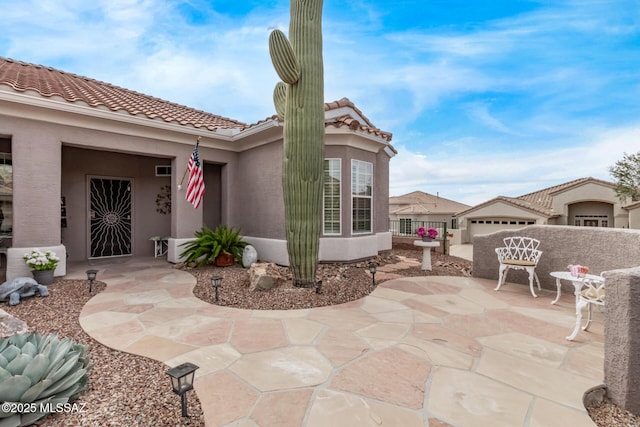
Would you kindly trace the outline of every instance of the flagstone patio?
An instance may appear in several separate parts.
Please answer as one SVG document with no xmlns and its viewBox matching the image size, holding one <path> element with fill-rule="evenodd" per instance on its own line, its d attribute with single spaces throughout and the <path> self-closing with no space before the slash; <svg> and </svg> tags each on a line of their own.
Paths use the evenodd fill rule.
<svg viewBox="0 0 640 427">
<path fill-rule="evenodd" d="M 503 426 L 507 427 L 594 426 L 582 403 L 583 392 L 603 382 L 603 314 L 597 311 L 590 332 L 580 332 L 574 342 L 565 340 L 575 321 L 573 296 L 563 296 L 557 305 L 550 304 L 556 292 L 542 290 L 540 298 L 532 299 L 527 286 L 510 284 L 495 292 L 495 282 L 483 279 L 433 276 L 392 279 L 383 283 L 367 298 L 337 306 L 287 311 L 258 311 L 234 309 L 207 304 L 190 294 L 196 279 L 160 260 L 148 258 L 98 266 L 98 278 L 109 286 L 85 305 L 80 318 L 81 326 L 94 338 L 109 347 L 157 359 L 172 367 L 187 361 L 197 364 L 195 389 L 203 407 L 207 426 L 426 426 Z M 67 278 L 83 278 L 86 265 L 70 265 Z"/>
</svg>

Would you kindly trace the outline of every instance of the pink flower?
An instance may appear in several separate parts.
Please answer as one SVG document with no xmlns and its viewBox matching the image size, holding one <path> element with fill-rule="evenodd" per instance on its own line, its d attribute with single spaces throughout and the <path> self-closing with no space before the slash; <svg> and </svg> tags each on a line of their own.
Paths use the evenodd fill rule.
<svg viewBox="0 0 640 427">
<path fill-rule="evenodd" d="M 419 237 L 423 237 L 425 234 L 425 228 L 423 227 L 419 227 L 416 232 L 416 233 Z"/>
</svg>

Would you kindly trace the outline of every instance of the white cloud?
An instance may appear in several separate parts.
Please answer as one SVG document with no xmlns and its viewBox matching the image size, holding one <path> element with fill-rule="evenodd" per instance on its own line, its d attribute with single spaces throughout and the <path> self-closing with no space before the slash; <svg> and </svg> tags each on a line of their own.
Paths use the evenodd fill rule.
<svg viewBox="0 0 640 427">
<path fill-rule="evenodd" d="M 506 134 L 515 135 L 518 133 L 515 132 L 495 117 L 490 114 L 489 110 L 489 106 L 484 103 L 478 102 L 467 104 L 467 110 L 470 117 L 476 120 L 489 129 L 497 131 Z"/>
<path fill-rule="evenodd" d="M 418 190 L 435 194 L 437 191 L 443 197 L 467 204 L 474 205 L 501 195 L 515 197 L 583 177 L 592 177 L 612 181 L 607 169 L 623 157 L 623 152 L 634 153 L 640 151 L 640 125 L 610 129 L 587 129 L 581 136 L 581 144 L 531 152 L 515 148 L 507 152 L 501 151 L 486 153 L 473 151 L 473 146 L 469 146 L 466 153 L 458 151 L 448 156 L 433 157 L 428 154 L 419 154 L 404 146 L 397 145 L 398 155 L 391 160 L 390 173 L 390 194 L 395 196 Z"/>
</svg>

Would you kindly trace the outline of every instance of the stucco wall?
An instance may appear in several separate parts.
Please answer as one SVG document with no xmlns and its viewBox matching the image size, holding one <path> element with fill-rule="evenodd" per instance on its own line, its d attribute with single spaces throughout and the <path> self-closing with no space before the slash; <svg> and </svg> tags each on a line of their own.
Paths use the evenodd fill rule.
<svg viewBox="0 0 640 427">
<path fill-rule="evenodd" d="M 638 206 L 633 209 L 629 209 L 629 213 L 628 224 L 623 226 L 634 229 L 640 229 L 640 206 Z"/>
<path fill-rule="evenodd" d="M 222 169 L 225 166 L 204 162 L 203 176 L 205 183 L 205 192 L 202 203 L 203 215 L 203 223 L 212 230 L 222 224 L 222 181 L 221 183 Z"/>
<path fill-rule="evenodd" d="M 475 236 L 473 243 L 473 276 L 477 277 L 497 280 L 499 264 L 494 249 L 503 245 L 503 237 L 519 235 L 536 238 L 541 241 L 539 249 L 544 251 L 536 270 L 542 286 L 551 289 L 555 289 L 555 280 L 549 275 L 553 271 L 566 271 L 569 264 L 577 264 L 589 266 L 591 273 L 600 274 L 605 271 L 640 266 L 640 230 L 565 226 L 554 226 L 532 225 L 516 231 L 505 230 L 490 234 Z M 511 270 L 507 278 L 508 282 L 528 284 L 527 272 Z"/>
<path fill-rule="evenodd" d="M 261 238 L 285 239 L 284 214 L 284 200 L 282 184 L 282 140 L 257 147 L 239 154 L 237 171 L 230 183 L 231 188 L 230 209 L 232 213 L 228 219 L 227 224 L 241 229 L 241 234 Z"/>
<path fill-rule="evenodd" d="M 0 133 L 12 135 L 13 189 L 13 247 L 52 246 L 60 243 L 60 203 L 61 143 L 55 134 L 48 132 L 45 128 L 36 126 L 30 127 L 24 122 L 17 121 L 16 127 L 10 127 L 3 121 L 0 125 Z"/>
<path fill-rule="evenodd" d="M 606 307 L 604 335 L 605 339 L 605 353 L 604 374 L 607 393 L 614 403 L 635 414 L 640 415 L 640 303 L 640 267 L 629 269 L 612 271 L 604 274 L 606 289 Z"/>
<path fill-rule="evenodd" d="M 470 219 L 477 218 L 511 218 L 542 219 L 542 216 L 529 210 L 522 209 L 512 205 L 499 201 L 497 201 L 486 206 L 480 207 L 458 218 Z"/>
<path fill-rule="evenodd" d="M 388 214 L 389 210 L 388 206 L 389 194 L 389 165 L 390 159 L 386 153 L 381 149 L 376 156 L 376 161 L 374 165 L 374 178 L 376 181 L 374 187 L 374 232 L 389 232 L 389 227 Z"/>
</svg>

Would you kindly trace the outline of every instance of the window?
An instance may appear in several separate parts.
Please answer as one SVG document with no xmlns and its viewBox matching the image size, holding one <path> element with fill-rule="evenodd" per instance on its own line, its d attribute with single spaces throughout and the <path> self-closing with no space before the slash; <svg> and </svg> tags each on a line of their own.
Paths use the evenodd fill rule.
<svg viewBox="0 0 640 427">
<path fill-rule="evenodd" d="M 0 236 L 12 235 L 13 220 L 12 215 L 13 175 L 12 166 L 11 139 L 7 137 L 0 137 Z"/>
<path fill-rule="evenodd" d="M 352 231 L 356 233 L 372 232 L 372 204 L 373 168 L 372 163 L 356 160 L 352 160 L 351 167 L 352 214 Z"/>
<path fill-rule="evenodd" d="M 340 207 L 341 183 L 341 159 L 324 159 L 324 166 L 323 202 L 323 234 L 341 234 L 341 211 Z"/>
<path fill-rule="evenodd" d="M 155 168 L 155 176 L 171 176 L 172 171 L 171 166 L 172 165 L 156 165 Z"/>
<path fill-rule="evenodd" d="M 400 218 L 400 224 L 399 222 L 400 230 L 400 235 L 411 235 L 413 234 L 412 225 L 412 220 L 410 219 L 404 218 Z"/>
<path fill-rule="evenodd" d="M 605 227 L 608 227 L 608 215 L 575 215 L 574 222 L 576 226 Z"/>
</svg>

